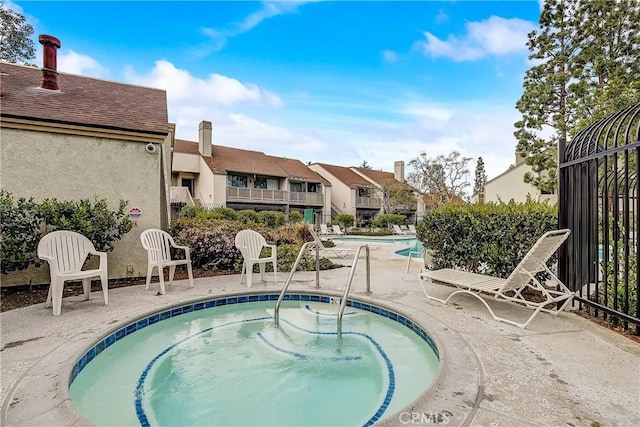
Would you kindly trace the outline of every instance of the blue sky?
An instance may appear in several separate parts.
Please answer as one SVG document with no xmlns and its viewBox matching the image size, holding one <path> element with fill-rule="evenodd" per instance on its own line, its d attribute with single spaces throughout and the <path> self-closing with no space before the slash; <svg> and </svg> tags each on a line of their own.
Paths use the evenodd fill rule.
<svg viewBox="0 0 640 427">
<path fill-rule="evenodd" d="M 503 172 L 514 162 L 515 139 L 513 123 L 520 117 L 514 105 L 521 95 L 523 74 L 530 66 L 525 35 L 536 28 L 540 9 L 539 1 L 313 1 L 309 2 L 203 1 L 190 2 L 146 1 L 138 2 L 6 1 L 4 5 L 21 13 L 34 28 L 37 48 L 36 64 L 42 65 L 42 54 L 36 36 L 49 33 L 62 41 L 58 56 L 58 70 L 167 90 L 169 118 L 176 126 L 177 138 L 197 141 L 199 121 L 212 121 L 214 144 L 261 151 L 271 155 L 346 166 L 360 166 L 365 160 L 372 168 L 392 171 L 395 160 L 409 161 L 425 151 L 430 157 L 456 150 L 474 159 L 470 164 L 472 185 L 476 158 L 483 157 L 489 179 Z"/>
</svg>

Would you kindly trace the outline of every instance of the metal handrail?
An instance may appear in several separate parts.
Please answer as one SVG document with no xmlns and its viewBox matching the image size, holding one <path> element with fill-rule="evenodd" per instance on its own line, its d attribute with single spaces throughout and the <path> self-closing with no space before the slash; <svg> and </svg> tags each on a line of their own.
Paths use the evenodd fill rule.
<svg viewBox="0 0 640 427">
<path fill-rule="evenodd" d="M 279 321 L 279 309 L 282 301 L 294 274 L 301 260 L 306 249 L 311 246 L 315 246 L 315 253 L 316 257 L 315 261 L 316 273 L 316 288 L 319 288 L 319 244 L 314 241 L 303 243 L 303 245 L 293 265 L 290 273 L 284 285 L 282 290 L 276 303 L 274 315 L 275 320 L 275 324 L 278 325 Z"/>
<path fill-rule="evenodd" d="M 354 275 L 356 266 L 358 261 L 361 250 L 363 247 L 366 248 L 366 292 L 370 294 L 370 250 L 368 244 L 361 244 L 358 248 L 354 258 L 350 273 L 343 297 L 341 301 L 337 319 L 337 335 L 340 340 L 342 337 L 342 319 L 343 315 L 346 305 L 347 297 L 349 293 Z"/>
</svg>

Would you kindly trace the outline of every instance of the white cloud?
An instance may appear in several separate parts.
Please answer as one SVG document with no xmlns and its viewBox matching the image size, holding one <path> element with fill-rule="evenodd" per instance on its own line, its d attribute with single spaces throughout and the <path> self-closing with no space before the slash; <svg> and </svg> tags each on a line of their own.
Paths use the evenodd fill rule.
<svg viewBox="0 0 640 427">
<path fill-rule="evenodd" d="M 386 50 L 382 52 L 382 56 L 385 62 L 395 62 L 398 60 L 398 56 L 397 53 L 394 52 L 389 50 Z"/>
<path fill-rule="evenodd" d="M 447 57 L 459 62 L 476 60 L 488 56 L 499 56 L 527 51 L 527 34 L 535 28 L 532 22 L 515 18 L 509 19 L 493 16 L 486 20 L 477 22 L 470 22 L 466 24 L 466 33 L 460 36 L 451 34 L 443 41 L 428 31 L 424 33 L 426 41 L 417 42 L 417 48 L 434 57 Z"/>
<path fill-rule="evenodd" d="M 203 28 L 202 31 L 209 39 L 206 45 L 201 46 L 198 50 L 202 54 L 218 51 L 225 47 L 229 39 L 247 32 L 258 26 L 265 21 L 271 18 L 281 15 L 296 12 L 299 7 L 310 1 L 280 1 L 278 2 L 263 2 L 261 9 L 249 15 L 239 22 L 232 23 L 225 28 L 221 29 Z"/>
<path fill-rule="evenodd" d="M 205 80 L 191 75 L 189 71 L 177 68 L 171 63 L 165 60 L 160 60 L 155 62 L 155 67 L 146 75 L 136 75 L 130 67 L 124 71 L 127 81 L 141 85 L 154 87 L 166 90 L 169 102 L 178 104 L 185 103 L 192 108 L 199 106 L 205 107 L 210 106 L 230 106 L 235 104 L 244 103 L 260 106 L 279 107 L 283 105 L 282 101 L 276 94 L 260 89 L 256 84 L 245 84 L 235 79 L 216 73 L 210 74 Z"/>
<path fill-rule="evenodd" d="M 107 69 L 102 66 L 94 59 L 87 55 L 76 52 L 72 50 L 68 50 L 68 51 L 58 54 L 57 62 L 59 71 L 75 74 L 100 78 L 105 78 L 109 73 Z"/>
</svg>

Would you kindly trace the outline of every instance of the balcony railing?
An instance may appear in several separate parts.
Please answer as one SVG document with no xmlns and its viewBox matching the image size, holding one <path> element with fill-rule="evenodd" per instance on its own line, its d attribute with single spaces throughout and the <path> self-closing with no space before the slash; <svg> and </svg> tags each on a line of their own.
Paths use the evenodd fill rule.
<svg viewBox="0 0 640 427">
<path fill-rule="evenodd" d="M 322 206 L 324 202 L 324 198 L 322 193 L 304 192 L 289 192 L 289 204 L 306 205 L 315 205 Z"/>
<path fill-rule="evenodd" d="M 356 208 L 369 208 L 378 209 L 382 207 L 382 199 L 378 198 L 366 197 L 357 197 L 356 200 Z"/>
<path fill-rule="evenodd" d="M 244 202 L 267 203 L 274 203 L 287 204 L 287 192 L 282 190 L 274 190 L 239 187 L 229 187 L 228 185 L 226 193 L 227 197 L 227 202 Z"/>
</svg>

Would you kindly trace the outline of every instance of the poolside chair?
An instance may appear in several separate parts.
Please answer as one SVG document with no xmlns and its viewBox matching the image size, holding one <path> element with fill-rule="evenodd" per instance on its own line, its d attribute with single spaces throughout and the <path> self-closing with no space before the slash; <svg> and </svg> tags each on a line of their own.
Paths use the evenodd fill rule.
<svg viewBox="0 0 640 427">
<path fill-rule="evenodd" d="M 156 229 L 147 229 L 142 232 L 140 238 L 142 246 L 147 252 L 148 263 L 146 281 L 146 290 L 149 289 L 154 267 L 157 268 L 160 286 L 160 294 L 165 295 L 164 267 L 169 267 L 169 284 L 172 284 L 176 266 L 181 265 L 186 265 L 187 269 L 190 287 L 194 287 L 190 252 L 190 248 L 185 246 L 177 246 L 170 234 L 162 230 Z M 184 251 L 185 259 L 172 259 L 171 250 L 172 248 Z"/>
<path fill-rule="evenodd" d="M 276 245 L 269 245 L 261 234 L 253 230 L 242 230 L 235 236 L 235 245 L 241 253 L 244 259 L 240 281 L 242 283 L 245 272 L 247 276 L 247 287 L 252 287 L 253 266 L 258 263 L 260 270 L 261 280 L 264 281 L 265 265 L 270 262 L 273 266 L 274 280 L 277 284 L 277 256 Z M 271 255 L 266 257 L 261 257 L 262 248 L 271 248 Z"/>
<path fill-rule="evenodd" d="M 333 233 L 333 230 L 329 230 L 327 226 L 327 224 L 320 224 L 320 234 L 325 236 Z"/>
<path fill-rule="evenodd" d="M 409 232 L 410 234 L 415 236 L 417 232 L 415 226 L 411 224 L 409 225 L 408 226 Z"/>
<path fill-rule="evenodd" d="M 47 234 L 40 240 L 37 250 L 38 257 L 49 264 L 50 276 L 50 286 L 45 306 L 49 307 L 53 301 L 53 316 L 60 315 L 64 285 L 64 281 L 82 279 L 83 289 L 85 300 L 89 300 L 91 291 L 91 278 L 98 277 L 101 284 L 105 305 L 108 305 L 108 286 L 107 253 L 96 251 L 92 242 L 86 237 L 76 232 L 65 230 L 58 230 Z M 99 257 L 99 264 L 98 269 L 82 270 L 88 255 L 95 255 Z"/>
<path fill-rule="evenodd" d="M 461 293 L 465 293 L 476 297 L 484 304 L 491 314 L 493 319 L 523 328 L 527 326 L 541 310 L 557 316 L 569 303 L 574 295 L 557 277 L 547 266 L 547 262 L 568 237 L 570 230 L 566 229 L 547 232 L 543 234 L 506 279 L 485 275 L 451 269 L 431 270 L 423 270 L 418 274 L 419 282 L 427 298 L 446 304 L 454 296 Z M 535 310 L 523 324 L 496 315 L 483 298 L 491 295 L 497 300 L 511 302 Z M 435 282 L 447 284 L 459 288 L 444 299 L 440 299 L 428 294 L 425 284 Z M 553 287 L 543 284 L 535 275 L 542 272 L 546 273 L 553 283 Z M 534 300 L 528 299 L 524 292 L 528 288 L 538 292 L 542 298 Z M 554 307 L 564 301 L 559 308 L 546 309 L 546 306 L 553 303 Z"/>
<path fill-rule="evenodd" d="M 405 235 L 405 234 L 399 226 L 400 225 L 393 224 L 392 226 L 393 230 L 393 234 L 400 235 Z"/>
<path fill-rule="evenodd" d="M 345 234 L 341 229 L 339 225 L 333 225 L 333 233 L 337 235 L 343 235 Z"/>
<path fill-rule="evenodd" d="M 419 251 L 409 251 L 407 257 L 406 274 L 408 274 L 410 270 L 411 264 L 415 261 L 419 263 L 420 267 L 420 271 L 430 267 L 432 262 L 432 256 L 433 252 L 424 248 Z M 419 256 L 415 257 L 413 256 L 414 254 Z"/>
<path fill-rule="evenodd" d="M 336 257 L 340 258 L 344 258 L 350 254 L 355 254 L 358 248 L 346 247 L 325 247 L 317 233 L 313 230 L 313 226 L 309 225 L 309 229 L 310 233 L 318 247 L 321 253 L 323 252 L 328 253 L 328 252 L 333 253 Z"/>
</svg>

